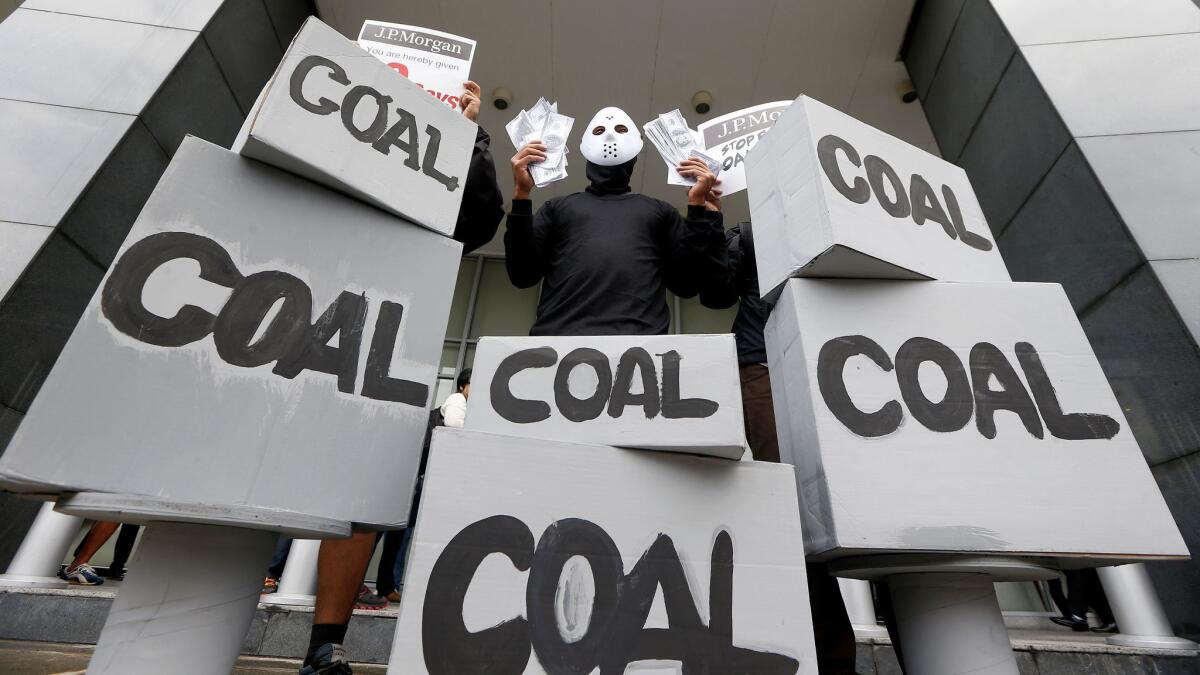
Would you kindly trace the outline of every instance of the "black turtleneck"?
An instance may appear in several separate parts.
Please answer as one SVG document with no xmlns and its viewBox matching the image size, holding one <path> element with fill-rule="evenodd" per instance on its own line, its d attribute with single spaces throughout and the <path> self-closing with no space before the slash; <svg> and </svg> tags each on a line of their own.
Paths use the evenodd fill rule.
<svg viewBox="0 0 1200 675">
<path fill-rule="evenodd" d="M 608 167 L 587 163 L 588 189 L 548 200 L 533 215 L 531 200 L 513 200 L 505 237 L 506 265 L 511 282 L 521 289 L 543 282 L 536 319 L 530 335 L 646 335 L 667 333 L 670 316 L 665 297 L 665 288 L 682 297 L 694 297 L 704 281 L 724 267 L 726 256 L 721 214 L 705 210 L 703 206 L 689 206 L 686 219 L 667 202 L 631 192 L 629 182 L 636 159 L 625 164 Z"/>
</svg>

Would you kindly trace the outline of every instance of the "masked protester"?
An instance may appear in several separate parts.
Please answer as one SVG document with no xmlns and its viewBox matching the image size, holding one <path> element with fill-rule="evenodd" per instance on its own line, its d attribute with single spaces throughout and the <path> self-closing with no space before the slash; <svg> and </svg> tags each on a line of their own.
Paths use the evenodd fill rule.
<svg viewBox="0 0 1200 675">
<path fill-rule="evenodd" d="M 530 194 L 534 186 L 527 167 L 545 159 L 545 145 L 537 141 L 522 147 L 512 160 L 515 189 L 505 237 L 506 266 L 511 282 L 520 289 L 543 283 L 532 335 L 598 335 L 665 334 L 669 328 L 669 312 L 664 291 L 668 289 L 682 297 L 694 297 L 704 279 L 724 266 L 725 247 L 720 206 L 706 205 L 706 197 L 719 181 L 703 162 L 694 158 L 678 166 L 679 173 L 697 180 L 689 190 L 686 218 L 667 202 L 631 192 L 629 182 L 643 142 L 637 126 L 620 108 L 608 107 L 599 111 L 584 130 L 580 150 L 586 160 L 587 190 L 548 200 L 533 214 Z"/>
</svg>

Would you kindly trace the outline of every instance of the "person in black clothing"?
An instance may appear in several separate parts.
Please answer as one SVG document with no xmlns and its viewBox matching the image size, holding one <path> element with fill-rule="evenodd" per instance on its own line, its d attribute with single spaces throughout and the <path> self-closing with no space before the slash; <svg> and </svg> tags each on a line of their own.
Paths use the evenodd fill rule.
<svg viewBox="0 0 1200 675">
<path fill-rule="evenodd" d="M 631 192 L 629 182 L 642 141 L 633 120 L 617 108 L 603 108 L 586 128 L 581 146 L 589 182 L 585 191 L 548 200 L 533 214 L 530 194 L 534 186 L 528 165 L 545 160 L 546 145 L 536 141 L 525 146 L 512 158 L 515 189 L 504 240 L 508 275 L 515 287 L 526 288 L 542 282 L 541 294 L 531 335 L 647 335 L 667 333 L 670 317 L 665 295 L 666 288 L 683 297 L 695 296 L 702 280 L 723 265 L 722 218 L 717 206 L 705 206 L 705 198 L 718 180 L 703 162 L 694 158 L 677 167 L 681 175 L 697 179 L 688 192 L 688 208 L 686 218 L 667 202 Z"/>
<path fill-rule="evenodd" d="M 372 532 L 359 532 L 346 539 L 326 540 L 321 543 L 318 564 L 318 583 L 314 620 L 308 651 L 300 675 L 344 675 L 352 673 L 342 647 L 351 615 L 360 594 L 366 570 L 374 549 L 376 534 Z M 479 127 L 468 170 L 460 209 L 453 238 L 463 244 L 464 255 L 492 239 L 504 214 L 503 199 L 497 183 L 494 164 L 489 149 L 490 137 Z M 480 102 L 480 87 L 472 82 L 467 82 L 459 104 L 465 117 L 473 121 L 477 119 Z M 367 590 L 373 606 L 386 607 L 388 602 Z"/>
<path fill-rule="evenodd" d="M 727 267 L 712 278 L 700 292 L 701 304 L 714 309 L 727 308 L 740 301 L 732 328 L 737 348 L 747 440 L 755 461 L 780 462 L 780 457 L 765 344 L 764 331 L 771 307 L 760 298 L 751 223 L 745 222 L 733 227 L 725 234 L 727 246 Z M 806 568 L 819 672 L 823 674 L 855 675 L 855 639 L 836 578 L 831 577 L 825 563 L 809 563 Z M 720 199 L 719 192 L 710 199 Z"/>
</svg>

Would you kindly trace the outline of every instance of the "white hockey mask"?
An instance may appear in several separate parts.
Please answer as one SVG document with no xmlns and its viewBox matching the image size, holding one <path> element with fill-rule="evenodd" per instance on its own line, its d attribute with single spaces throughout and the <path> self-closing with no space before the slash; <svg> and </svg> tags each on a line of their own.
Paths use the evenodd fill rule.
<svg viewBox="0 0 1200 675">
<path fill-rule="evenodd" d="M 613 166 L 623 164 L 635 158 L 642 151 L 643 141 L 638 127 L 624 111 L 615 107 L 607 107 L 600 110 L 592 119 L 584 130 L 580 150 L 584 157 L 594 164 L 602 166 Z"/>
</svg>

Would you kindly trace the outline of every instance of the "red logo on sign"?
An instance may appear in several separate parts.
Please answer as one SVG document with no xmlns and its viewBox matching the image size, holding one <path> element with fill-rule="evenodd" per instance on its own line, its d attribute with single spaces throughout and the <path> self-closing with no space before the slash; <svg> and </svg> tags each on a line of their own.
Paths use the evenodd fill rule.
<svg viewBox="0 0 1200 675">
<path fill-rule="evenodd" d="M 409 77 L 409 73 L 408 69 L 404 64 L 396 62 L 391 62 L 386 65 L 391 68 L 407 78 Z"/>
</svg>

